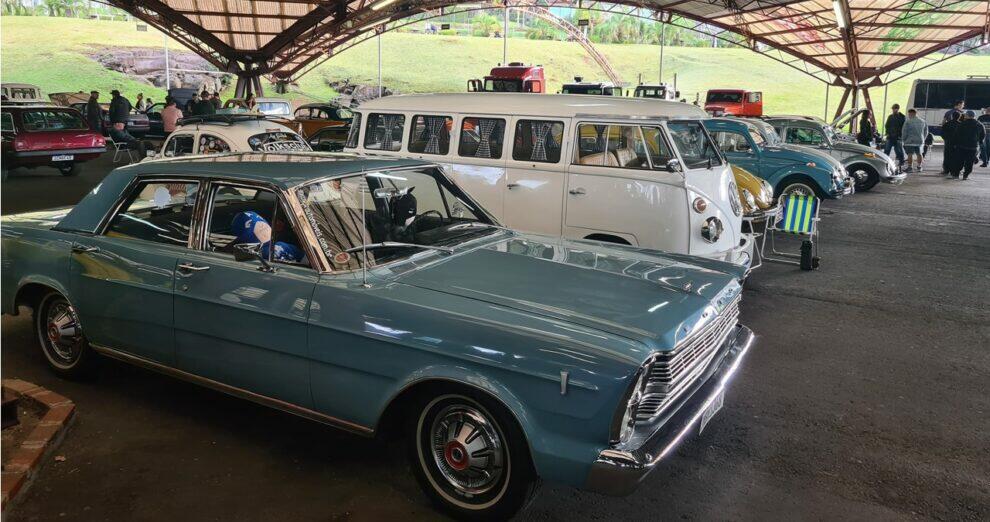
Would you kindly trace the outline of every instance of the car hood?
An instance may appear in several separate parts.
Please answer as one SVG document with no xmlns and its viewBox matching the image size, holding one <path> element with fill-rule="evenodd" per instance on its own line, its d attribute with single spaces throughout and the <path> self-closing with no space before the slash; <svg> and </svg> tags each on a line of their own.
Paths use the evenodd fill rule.
<svg viewBox="0 0 990 522">
<path fill-rule="evenodd" d="M 782 143 L 775 146 L 781 150 L 796 155 L 796 159 L 803 161 L 814 161 L 828 170 L 843 170 L 842 163 L 832 157 L 827 150 L 809 146 Z"/>
<path fill-rule="evenodd" d="M 869 153 L 877 154 L 877 157 L 885 157 L 882 152 L 868 146 L 853 142 L 843 141 L 836 141 L 833 145 L 833 149 L 845 152 L 850 152 L 862 154 Z"/>
<path fill-rule="evenodd" d="M 731 264 L 700 258 L 584 241 L 573 241 L 534 235 L 516 234 L 405 273 L 396 279 L 399 283 L 486 302 L 491 304 L 549 317 L 635 340 L 654 350 L 670 350 L 681 340 L 714 319 L 720 311 L 739 295 L 744 269 Z"/>
</svg>

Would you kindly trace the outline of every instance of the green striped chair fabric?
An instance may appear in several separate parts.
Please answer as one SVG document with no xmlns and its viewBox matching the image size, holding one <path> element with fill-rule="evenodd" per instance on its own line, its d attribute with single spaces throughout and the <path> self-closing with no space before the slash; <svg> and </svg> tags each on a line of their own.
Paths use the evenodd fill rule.
<svg viewBox="0 0 990 522">
<path fill-rule="evenodd" d="M 816 197 L 797 194 L 790 194 L 785 202 L 785 206 L 782 210 L 783 215 L 777 227 L 781 232 L 804 235 L 811 235 L 813 230 L 814 219 L 816 215 L 818 200 Z"/>
</svg>

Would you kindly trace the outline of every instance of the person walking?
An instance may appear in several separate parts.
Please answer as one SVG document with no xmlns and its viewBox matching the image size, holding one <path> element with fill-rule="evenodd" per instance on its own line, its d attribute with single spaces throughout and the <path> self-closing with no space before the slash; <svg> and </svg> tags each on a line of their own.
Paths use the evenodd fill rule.
<svg viewBox="0 0 990 522">
<path fill-rule="evenodd" d="M 986 138 L 986 132 L 982 124 L 976 120 L 975 111 L 969 110 L 964 112 L 955 131 L 954 141 L 958 157 L 956 161 L 961 171 L 963 180 L 967 179 L 972 172 L 974 164 L 976 163 L 979 144 Z M 958 177 L 959 170 L 954 170 L 954 177 Z"/>
<path fill-rule="evenodd" d="M 875 131 L 872 121 L 872 114 L 868 111 L 861 114 L 857 134 L 856 136 L 857 142 L 862 145 L 871 146 L 872 141 Z"/>
<path fill-rule="evenodd" d="M 163 124 L 163 128 L 166 135 L 174 131 L 176 128 L 178 120 L 184 116 L 182 112 L 176 105 L 175 100 L 170 97 L 166 97 L 166 105 L 161 114 Z"/>
<path fill-rule="evenodd" d="M 87 122 L 91 130 L 93 130 L 102 134 L 103 132 L 102 109 L 99 103 L 99 92 L 94 90 L 90 94 L 86 107 L 86 114 Z"/>
<path fill-rule="evenodd" d="M 953 103 L 953 107 L 946 112 L 943 117 L 943 120 L 947 119 L 954 120 L 959 120 L 963 112 L 965 105 L 964 100 L 958 100 Z"/>
<path fill-rule="evenodd" d="M 899 167 L 903 165 L 905 157 L 902 141 L 902 132 L 904 123 L 906 118 L 903 114 L 899 112 L 899 104 L 893 104 L 891 107 L 891 113 L 887 118 L 885 124 L 885 130 L 886 138 L 884 146 L 884 153 L 889 156 L 892 149 L 896 154 L 897 161 Z"/>
<path fill-rule="evenodd" d="M 958 173 L 961 167 L 957 167 L 957 151 L 955 145 L 955 134 L 959 123 L 958 119 L 952 118 L 952 114 L 947 113 L 941 128 L 942 137 L 944 142 L 943 165 L 943 171 L 946 176 L 958 177 Z"/>
<path fill-rule="evenodd" d="M 138 112 L 144 112 L 148 107 L 147 103 L 144 97 L 143 93 L 138 93 L 134 106 Z"/>
<path fill-rule="evenodd" d="M 985 107 L 983 110 L 983 114 L 978 117 L 977 121 L 983 125 L 985 133 L 985 139 L 981 142 L 980 153 L 980 166 L 986 168 L 990 162 L 990 107 Z"/>
<path fill-rule="evenodd" d="M 922 149 L 928 136 L 928 130 L 926 122 L 917 116 L 917 111 L 913 108 L 908 110 L 908 115 L 903 125 L 902 132 L 903 143 L 907 159 L 907 167 L 904 172 L 912 172 L 914 166 L 913 159 L 917 158 L 917 172 L 921 172 L 923 168 L 922 163 L 923 162 Z"/>
</svg>

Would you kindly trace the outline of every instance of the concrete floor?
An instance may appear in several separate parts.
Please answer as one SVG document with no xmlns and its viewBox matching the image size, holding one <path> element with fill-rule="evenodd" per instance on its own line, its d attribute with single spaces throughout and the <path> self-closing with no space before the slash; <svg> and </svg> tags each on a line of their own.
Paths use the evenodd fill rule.
<svg viewBox="0 0 990 522">
<path fill-rule="evenodd" d="M 743 321 L 759 335 L 759 342 L 721 410 L 702 436 L 689 441 L 629 498 L 610 498 L 546 483 L 523 520 L 718 519 L 747 520 L 837 519 L 860 520 L 929 519 L 990 520 L 990 304 L 990 170 L 981 169 L 966 182 L 943 180 L 932 172 L 911 176 L 903 186 L 883 186 L 824 206 L 822 226 L 822 270 L 807 274 L 789 266 L 766 265 L 750 277 L 743 303 Z M 420 492 L 398 448 L 340 433 L 310 422 L 125 365 L 109 362 L 97 381 L 81 384 L 62 381 L 47 373 L 26 316 L 2 319 L 2 374 L 42 384 L 77 401 L 79 416 L 59 452 L 67 461 L 48 463 L 21 503 L 5 515 L 8 521 L 69 519 L 78 520 L 438 520 Z M 107 172 L 108 160 L 86 166 L 80 178 L 62 178 L 54 171 L 14 172 L 2 190 L 3 213 L 73 203 Z"/>
</svg>

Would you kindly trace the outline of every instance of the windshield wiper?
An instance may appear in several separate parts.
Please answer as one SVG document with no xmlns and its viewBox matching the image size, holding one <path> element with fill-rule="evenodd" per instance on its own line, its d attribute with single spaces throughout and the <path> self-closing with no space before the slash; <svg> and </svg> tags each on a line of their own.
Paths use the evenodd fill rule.
<svg viewBox="0 0 990 522">
<path fill-rule="evenodd" d="M 447 230 L 460 230 L 470 228 L 493 228 L 502 230 L 511 231 L 509 228 L 499 225 L 492 224 L 475 221 L 470 221 L 453 225 L 447 228 Z"/>
<path fill-rule="evenodd" d="M 379 243 L 375 243 L 363 245 L 344 250 L 345 253 L 352 253 L 361 251 L 366 249 L 369 250 L 385 248 L 415 248 L 438 251 L 444 254 L 449 255 L 454 253 L 454 249 L 450 247 L 435 246 L 397 242 L 381 242 Z"/>
</svg>

